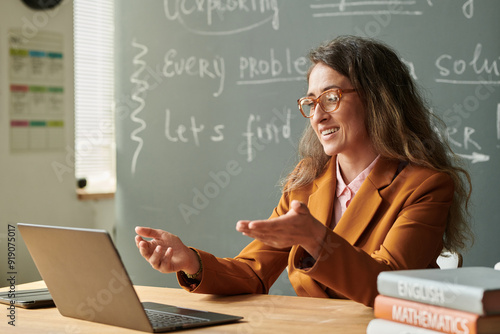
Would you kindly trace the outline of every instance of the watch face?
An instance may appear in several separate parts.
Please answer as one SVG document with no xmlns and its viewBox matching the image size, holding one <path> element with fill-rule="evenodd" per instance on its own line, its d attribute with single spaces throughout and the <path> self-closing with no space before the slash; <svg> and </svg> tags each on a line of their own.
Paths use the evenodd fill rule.
<svg viewBox="0 0 500 334">
<path fill-rule="evenodd" d="M 62 0 L 22 0 L 27 6 L 33 9 L 41 10 L 54 8 L 62 2 Z"/>
</svg>

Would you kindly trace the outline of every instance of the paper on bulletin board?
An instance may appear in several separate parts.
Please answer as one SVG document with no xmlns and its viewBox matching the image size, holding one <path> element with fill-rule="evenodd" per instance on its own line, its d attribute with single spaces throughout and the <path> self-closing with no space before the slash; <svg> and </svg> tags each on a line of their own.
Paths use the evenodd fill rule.
<svg viewBox="0 0 500 334">
<path fill-rule="evenodd" d="M 64 83 L 63 48 L 63 34 L 42 31 L 38 31 L 35 35 L 26 36 L 20 29 L 11 29 L 8 36 L 9 44 L 9 98 L 10 152 L 33 152 L 63 150 L 65 146 L 64 100 L 65 96 Z"/>
</svg>

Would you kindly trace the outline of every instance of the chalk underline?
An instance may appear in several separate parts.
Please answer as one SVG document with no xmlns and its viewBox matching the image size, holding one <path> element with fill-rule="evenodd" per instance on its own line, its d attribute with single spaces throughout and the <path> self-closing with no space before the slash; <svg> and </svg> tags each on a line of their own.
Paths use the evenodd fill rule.
<svg viewBox="0 0 500 334">
<path fill-rule="evenodd" d="M 316 9 L 335 8 L 340 8 L 354 6 L 377 5 L 413 5 L 417 2 L 415 1 L 401 1 L 388 0 L 384 1 L 360 1 L 347 3 L 337 4 L 312 4 L 311 3 L 310 8 Z"/>
<path fill-rule="evenodd" d="M 273 20 L 274 16 L 271 16 L 261 21 L 251 25 L 245 27 L 227 31 L 205 31 L 192 28 L 189 27 L 185 24 L 183 20 L 180 20 L 181 24 L 188 30 L 191 32 L 199 35 L 218 36 L 232 35 L 240 33 L 251 30 L 265 24 L 270 21 Z"/>
<path fill-rule="evenodd" d="M 486 84 L 484 85 L 490 84 L 499 85 L 500 83 L 500 81 L 496 81 L 490 80 L 492 81 L 482 80 L 461 80 L 443 79 L 435 79 L 436 82 L 454 84 Z"/>
<path fill-rule="evenodd" d="M 282 78 L 263 79 L 261 80 L 246 80 L 236 81 L 237 85 L 244 85 L 259 84 L 274 83 L 279 82 L 300 81 L 305 80 L 305 77 L 301 76 L 300 77 Z"/>
<path fill-rule="evenodd" d="M 379 11 L 365 11 L 341 12 L 323 13 L 313 14 L 313 17 L 318 18 L 323 17 L 346 16 L 351 16 L 374 15 L 389 15 L 387 14 L 396 15 L 422 15 L 423 13 L 419 11 L 398 11 L 383 10 Z"/>
</svg>

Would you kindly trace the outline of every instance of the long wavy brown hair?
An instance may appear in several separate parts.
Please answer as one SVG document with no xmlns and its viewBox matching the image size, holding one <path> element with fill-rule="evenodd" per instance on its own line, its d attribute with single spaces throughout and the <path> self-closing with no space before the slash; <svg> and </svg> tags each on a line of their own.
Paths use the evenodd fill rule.
<svg viewBox="0 0 500 334">
<path fill-rule="evenodd" d="M 430 111 L 413 80 L 407 67 L 400 59 L 396 52 L 382 42 L 355 36 L 341 36 L 316 48 L 309 53 L 309 58 L 312 63 L 309 73 L 316 63 L 324 63 L 348 78 L 358 94 L 366 110 L 366 127 L 375 149 L 381 156 L 425 167 L 448 174 L 454 181 L 455 191 L 448 218 L 443 242 L 445 249 L 455 252 L 465 249 L 469 242 L 473 242 L 473 235 L 469 223 L 469 214 L 468 209 L 471 191 L 471 181 L 469 173 L 462 167 L 462 163 L 439 133 L 439 129 L 444 127 L 444 123 Z M 299 165 L 283 180 L 284 191 L 290 191 L 309 184 L 322 173 L 331 157 L 325 154 L 322 146 L 310 124 L 306 127 L 299 144 Z"/>
</svg>

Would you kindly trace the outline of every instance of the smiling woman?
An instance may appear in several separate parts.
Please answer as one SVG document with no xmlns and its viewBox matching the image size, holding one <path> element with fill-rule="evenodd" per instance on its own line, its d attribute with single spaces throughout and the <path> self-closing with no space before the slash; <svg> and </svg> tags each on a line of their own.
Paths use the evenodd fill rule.
<svg viewBox="0 0 500 334">
<path fill-rule="evenodd" d="M 467 220 L 468 216 L 467 205 L 471 189 L 469 173 L 460 167 L 459 159 L 432 128 L 443 123 L 430 112 L 409 73 L 408 69 L 394 50 L 380 42 L 346 35 L 324 44 L 312 51 L 309 56 L 313 64 L 309 72 L 309 79 L 316 65 L 326 65 L 346 79 L 356 91 L 366 110 L 366 127 L 368 134 L 377 153 L 387 158 L 410 163 L 446 173 L 453 179 L 455 190 L 454 198 L 447 224 L 447 232 L 444 239 L 445 247 L 451 250 L 458 250 L 465 247 L 467 242 L 473 239 Z M 296 169 L 284 180 L 285 190 L 291 191 L 309 183 L 324 171 L 330 158 L 319 141 L 312 126 L 306 128 L 299 146 L 299 153 L 302 159 L 300 168 Z"/>
<path fill-rule="evenodd" d="M 448 147 L 433 130 L 430 113 L 419 94 L 406 67 L 392 49 L 377 41 L 345 35 L 323 45 L 310 52 L 311 65 L 308 74 L 308 90 L 306 96 L 298 101 L 300 113 L 310 120 L 299 146 L 301 161 L 286 179 L 281 199 L 268 220 L 237 221 L 236 230 L 254 239 L 236 258 L 219 258 L 201 250 L 189 248 L 176 236 L 165 231 L 137 226 L 136 244 L 142 256 L 157 270 L 164 273 L 176 272 L 180 285 L 190 292 L 220 294 L 266 293 L 287 266 L 291 285 L 299 296 L 346 298 L 371 306 L 377 293 L 376 277 L 381 271 L 422 268 L 437 268 L 436 260 L 445 247 L 454 252 L 465 246 L 465 241 L 471 236 L 466 212 L 469 192 L 462 176 L 469 180 L 468 172 L 454 165 Z"/>
<path fill-rule="evenodd" d="M 356 92 L 348 78 L 342 75 L 332 68 L 321 62 L 313 66 L 309 75 L 309 98 L 317 96 L 321 103 L 316 104 L 309 115 L 311 126 L 322 145 L 326 156 L 336 156 L 341 167 L 341 171 L 346 183 L 349 183 L 374 160 L 377 154 L 369 137 L 365 123 L 365 109 L 358 94 L 342 95 L 342 91 L 351 92 Z M 333 107 L 328 108 L 328 104 L 323 102 L 325 96 L 334 101 Z M 335 94 L 332 93 L 332 87 L 339 87 L 339 89 L 333 88 Z"/>
</svg>

